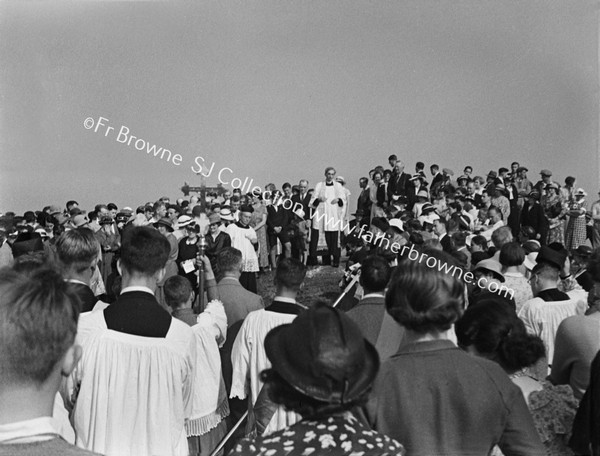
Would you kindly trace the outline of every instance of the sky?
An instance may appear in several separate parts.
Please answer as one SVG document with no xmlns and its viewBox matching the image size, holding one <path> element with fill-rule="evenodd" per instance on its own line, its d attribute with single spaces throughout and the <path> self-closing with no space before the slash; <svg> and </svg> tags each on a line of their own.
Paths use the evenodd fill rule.
<svg viewBox="0 0 600 456">
<path fill-rule="evenodd" d="M 186 2 L 0 2 L 0 211 L 21 212 L 74 199 L 90 211 L 96 203 L 113 202 L 134 207 L 162 196 L 179 197 L 182 184 L 200 185 L 200 164 L 207 185 L 228 184 L 235 178 L 260 186 L 309 179 L 311 186 L 323 178 L 324 168 L 331 165 L 348 181 L 353 207 L 358 195 L 358 179 L 377 165 L 387 165 L 387 155 L 396 154 L 411 172 L 417 160 L 453 169 L 456 177 L 468 163 L 480 176 L 516 160 L 530 169 L 530 179 L 536 181 L 541 168 L 549 168 L 560 183 L 573 174 L 594 200 L 599 187 L 598 1 L 583 0 L 452 0 L 308 1 L 278 0 L 236 1 L 225 0 Z"/>
</svg>

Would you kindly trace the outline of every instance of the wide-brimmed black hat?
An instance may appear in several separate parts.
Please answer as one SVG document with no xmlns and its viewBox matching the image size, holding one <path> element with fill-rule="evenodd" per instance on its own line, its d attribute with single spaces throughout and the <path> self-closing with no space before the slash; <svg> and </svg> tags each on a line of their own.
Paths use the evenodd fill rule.
<svg viewBox="0 0 600 456">
<path fill-rule="evenodd" d="M 347 404 L 358 399 L 367 392 L 374 380 L 379 369 L 379 358 L 375 348 L 363 336 L 357 325 L 344 313 L 323 303 L 318 304 L 302 313 L 290 324 L 278 326 L 269 332 L 265 339 L 265 350 L 274 370 L 295 389 L 306 396 L 329 404 Z"/>
<path fill-rule="evenodd" d="M 550 247 L 545 245 L 541 247 L 541 248 L 536 259 L 537 263 L 545 262 L 559 269 L 563 268 L 567 255 L 566 251 L 559 251 L 555 250 Z"/>
</svg>

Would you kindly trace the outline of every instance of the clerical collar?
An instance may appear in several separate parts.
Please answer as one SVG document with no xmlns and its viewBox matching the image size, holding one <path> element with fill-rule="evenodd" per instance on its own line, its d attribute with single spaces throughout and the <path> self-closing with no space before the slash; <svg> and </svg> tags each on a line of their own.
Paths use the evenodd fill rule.
<svg viewBox="0 0 600 456">
<path fill-rule="evenodd" d="M 326 186 L 332 186 L 335 184 L 333 182 L 329 183 L 325 182 Z"/>
<path fill-rule="evenodd" d="M 271 312 L 297 315 L 307 308 L 307 307 L 297 302 L 293 299 L 289 298 L 285 298 L 280 296 L 276 296 L 271 304 L 265 310 Z"/>
<path fill-rule="evenodd" d="M 121 290 L 121 294 L 127 293 L 128 292 L 139 291 L 149 293 L 153 295 L 154 295 L 154 291 L 147 287 L 143 286 L 129 286 L 127 287 L 126 287 Z"/>
<path fill-rule="evenodd" d="M 250 227 L 246 225 L 243 225 L 240 221 L 236 221 L 238 222 L 234 222 L 236 223 L 234 224 L 240 228 L 244 229 L 248 229 Z"/>
</svg>

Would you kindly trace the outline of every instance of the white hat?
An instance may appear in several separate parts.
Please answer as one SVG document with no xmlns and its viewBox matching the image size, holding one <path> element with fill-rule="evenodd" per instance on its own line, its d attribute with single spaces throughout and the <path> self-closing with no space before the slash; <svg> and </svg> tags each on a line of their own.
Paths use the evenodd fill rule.
<svg viewBox="0 0 600 456">
<path fill-rule="evenodd" d="M 231 215 L 231 210 L 227 208 L 222 208 L 220 212 L 220 216 L 222 220 L 229 221 L 234 221 L 234 218 L 232 214 Z"/>
<path fill-rule="evenodd" d="M 526 268 L 526 269 L 530 271 L 534 268 L 537 263 L 536 264 L 536 260 L 538 253 L 539 252 L 530 252 L 530 253 L 526 255 L 523 264 Z"/>
<path fill-rule="evenodd" d="M 388 221 L 390 226 L 390 227 L 394 227 L 398 229 L 402 232 L 404 231 L 403 227 L 403 223 L 400 219 L 396 218 L 393 218 Z"/>
<path fill-rule="evenodd" d="M 182 228 L 194 223 L 194 219 L 192 217 L 185 215 L 181 215 L 177 220 L 177 226 L 178 228 Z"/>
<path fill-rule="evenodd" d="M 419 216 L 418 220 L 422 225 L 425 223 L 434 224 L 434 221 L 438 220 L 441 218 L 434 212 L 428 213 L 430 214 Z"/>
<path fill-rule="evenodd" d="M 304 210 L 301 208 L 299 208 L 295 210 L 294 213 L 295 214 L 299 217 L 303 219 L 305 215 L 305 214 Z"/>
</svg>

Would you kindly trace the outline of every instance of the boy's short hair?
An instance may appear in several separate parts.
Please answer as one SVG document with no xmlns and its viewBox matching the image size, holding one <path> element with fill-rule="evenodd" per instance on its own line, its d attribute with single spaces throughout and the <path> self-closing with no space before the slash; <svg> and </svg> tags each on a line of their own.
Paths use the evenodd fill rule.
<svg viewBox="0 0 600 456">
<path fill-rule="evenodd" d="M 73 269 L 80 273 L 90 267 L 93 262 L 97 259 L 100 253 L 100 244 L 91 229 L 82 227 L 64 232 L 60 235 L 55 244 L 57 256 L 61 263 L 66 268 Z"/>
<path fill-rule="evenodd" d="M 52 269 L 42 268 L 29 275 L 22 274 L 9 268 L 1 268 L 0 273 L 0 385 L 13 384 L 41 384 L 46 381 L 59 361 L 73 344 L 76 336 L 79 313 L 78 300 L 60 274 Z"/>
<path fill-rule="evenodd" d="M 135 272 L 147 275 L 152 275 L 165 266 L 170 252 L 170 244 L 166 237 L 159 233 L 156 229 L 146 226 L 132 227 L 123 231 L 121 254 L 120 262 L 123 267 L 130 272 Z"/>
<path fill-rule="evenodd" d="M 360 281 L 364 289 L 369 290 L 369 292 L 379 292 L 384 291 L 391 277 L 391 273 L 392 271 L 387 260 L 379 255 L 368 255 L 362 262 Z"/>
<path fill-rule="evenodd" d="M 303 263 L 298 260 L 291 258 L 283 258 L 278 261 L 275 276 L 275 281 L 277 285 L 281 285 L 288 289 L 298 290 L 304 280 L 306 273 L 306 268 Z"/>
<path fill-rule="evenodd" d="M 175 275 L 166 280 L 164 284 L 164 291 L 166 303 L 172 308 L 175 309 L 186 303 L 190 297 L 193 290 L 190 282 L 186 277 Z"/>
<path fill-rule="evenodd" d="M 218 253 L 216 258 L 216 262 L 218 269 L 221 273 L 230 272 L 236 272 L 240 270 L 240 266 L 242 261 L 242 255 L 241 251 L 233 247 L 225 247 Z"/>
</svg>

